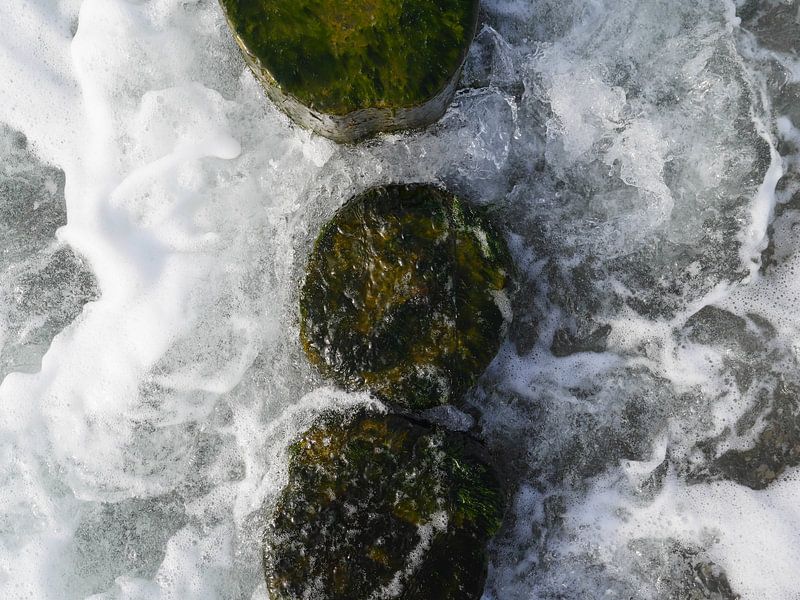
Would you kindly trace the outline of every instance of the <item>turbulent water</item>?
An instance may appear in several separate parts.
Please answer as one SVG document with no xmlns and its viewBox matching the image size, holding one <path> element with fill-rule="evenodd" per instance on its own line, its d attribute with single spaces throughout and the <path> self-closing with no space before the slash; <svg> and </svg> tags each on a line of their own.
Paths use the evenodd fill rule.
<svg viewBox="0 0 800 600">
<path fill-rule="evenodd" d="M 512 248 L 518 271 L 510 338 L 468 399 L 466 415 L 444 414 L 455 425 L 474 428 L 496 459 L 512 500 L 503 529 L 493 543 L 485 599 L 722 599 L 791 600 L 800 598 L 800 117 L 800 2 L 792 0 L 489 0 L 464 70 L 460 93 L 442 121 L 428 129 L 343 148 L 298 128 L 272 107 L 243 63 L 214 0 L 17 0 L 0 3 L 0 522 L 0 597 L 16 599 L 266 599 L 259 550 L 265 516 L 286 478 L 286 445 L 326 407 L 347 410 L 370 399 L 326 387 L 303 357 L 298 341 L 297 298 L 305 260 L 318 229 L 348 197 L 376 183 L 438 181 L 477 203 L 490 205 Z"/>
</svg>

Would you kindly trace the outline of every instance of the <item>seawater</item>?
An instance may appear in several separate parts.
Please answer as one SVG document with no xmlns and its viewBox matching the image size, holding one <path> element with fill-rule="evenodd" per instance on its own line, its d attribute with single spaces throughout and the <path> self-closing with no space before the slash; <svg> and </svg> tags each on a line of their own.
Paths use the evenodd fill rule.
<svg viewBox="0 0 800 600">
<path fill-rule="evenodd" d="M 490 210 L 507 235 L 519 270 L 510 338 L 468 399 L 465 414 L 444 413 L 454 426 L 474 426 L 497 458 L 513 498 L 504 529 L 493 543 L 485 599 L 730 598 L 785 600 L 800 598 L 800 369 L 800 4 L 795 0 L 486 0 L 484 22 L 467 60 L 458 97 L 441 122 L 428 129 L 341 147 L 291 125 L 267 100 L 239 55 L 214 0 L 20 0 L 0 4 L 0 379 L 0 596 L 15 599 L 266 599 L 260 564 L 260 540 L 266 512 L 286 478 L 286 446 L 322 409 L 348 410 L 371 399 L 326 387 L 307 364 L 297 343 L 297 291 L 311 243 L 322 225 L 347 198 L 373 185 L 390 182 L 437 181 Z"/>
</svg>

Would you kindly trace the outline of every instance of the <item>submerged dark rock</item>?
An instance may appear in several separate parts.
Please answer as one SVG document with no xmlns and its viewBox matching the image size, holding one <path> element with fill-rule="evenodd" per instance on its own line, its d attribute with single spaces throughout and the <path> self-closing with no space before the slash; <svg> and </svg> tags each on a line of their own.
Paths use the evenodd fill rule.
<svg viewBox="0 0 800 600">
<path fill-rule="evenodd" d="M 397 598 L 401 600 L 469 600 L 481 597 L 487 572 L 486 542 L 500 527 L 504 504 L 503 496 L 482 447 L 469 436 L 433 428 L 397 415 L 384 415 L 362 411 L 351 417 L 328 416 L 303 435 L 290 449 L 289 481 L 279 498 L 266 534 L 264 564 L 271 599 L 363 600 Z"/>
<path fill-rule="evenodd" d="M 689 483 L 729 480 L 756 490 L 765 489 L 790 468 L 800 465 L 800 386 L 794 374 L 780 369 L 785 357 L 776 342 L 776 328 L 766 319 L 755 312 L 740 316 L 714 306 L 706 306 L 689 318 L 677 338 L 712 347 L 720 354 L 723 371 L 736 386 L 747 405 L 734 424 L 715 436 L 699 440 L 695 445 L 695 457 L 682 468 Z"/>
<path fill-rule="evenodd" d="M 75 590 L 74 597 L 85 597 L 99 594 L 113 586 L 116 578 L 122 576 L 142 578 L 154 577 L 166 554 L 168 540 L 187 523 L 184 503 L 177 493 L 148 499 L 134 498 L 112 503 L 91 503 L 84 507 L 71 546 L 75 556 L 74 563 L 76 571 L 81 574 L 79 589 Z"/>
<path fill-rule="evenodd" d="M 323 3 L 315 0 L 220 0 L 227 19 L 248 63 L 272 100 L 299 124 L 338 141 L 350 141 L 382 131 L 428 125 L 442 115 L 452 99 L 464 59 L 477 27 L 479 4 L 478 0 L 350 0 Z"/>
<path fill-rule="evenodd" d="M 496 354 L 502 340 L 511 266 L 506 246 L 480 210 L 441 189 L 430 185 L 396 185 L 372 189 L 348 201 L 322 230 L 310 258 L 300 303 L 302 344 L 311 361 L 327 376 L 349 390 L 369 390 L 385 401 L 416 410 L 459 401 Z"/>
<path fill-rule="evenodd" d="M 740 600 L 740 595 L 734 591 L 724 570 L 718 565 L 709 560 L 706 554 L 701 548 L 683 545 L 675 540 L 669 539 L 662 540 L 643 538 L 630 543 L 630 548 L 633 570 L 645 585 L 638 592 L 641 596 L 658 600 Z M 646 590 L 647 595 L 642 594 Z"/>
<path fill-rule="evenodd" d="M 711 305 L 706 305 L 687 320 L 684 330 L 689 340 L 698 343 L 708 345 L 720 345 L 729 350 L 751 353 L 758 351 L 761 347 L 761 342 L 756 334 L 748 329 L 747 321 L 743 318 L 721 308 Z"/>
<path fill-rule="evenodd" d="M 26 136 L 0 125 L 0 382 L 10 372 L 35 372 L 40 368 L 41 358 L 56 335 L 67 327 L 81 312 L 84 306 L 99 295 L 97 283 L 87 264 L 68 246 L 56 240 L 56 230 L 66 224 L 65 177 L 63 171 L 43 163 L 28 146 Z"/>
<path fill-rule="evenodd" d="M 99 297 L 96 280 L 83 259 L 67 246 L 53 244 L 40 250 L 28 260 L 5 271 L 0 270 L 5 279 L 0 284 L 0 328 L 5 328 L 7 336 L 0 344 L 0 381 L 9 372 L 34 372 L 39 369 L 42 357 L 49 347 L 53 338 L 73 322 L 81 313 L 85 305 Z"/>
<path fill-rule="evenodd" d="M 612 329 L 610 325 L 602 325 L 584 337 L 574 335 L 566 329 L 560 329 L 555 333 L 553 341 L 551 345 L 551 351 L 554 356 L 560 357 L 564 357 L 581 352 L 604 352 L 606 348 L 607 339 Z"/>
</svg>

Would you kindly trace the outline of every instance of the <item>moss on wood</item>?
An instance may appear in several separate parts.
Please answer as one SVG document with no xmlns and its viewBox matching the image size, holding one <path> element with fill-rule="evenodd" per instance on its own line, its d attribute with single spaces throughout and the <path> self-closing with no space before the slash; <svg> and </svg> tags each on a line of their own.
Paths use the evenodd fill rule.
<svg viewBox="0 0 800 600">
<path fill-rule="evenodd" d="M 480 210 L 439 188 L 427 185 L 398 185 L 373 189 L 349 201 L 322 230 L 310 258 L 300 302 L 302 344 L 311 361 L 327 376 L 349 390 L 370 390 L 384 401 L 417 410 L 459 401 L 494 357 L 500 345 L 505 321 L 503 309 L 508 303 L 504 295 L 509 285 L 510 263 L 506 246 Z"/>
<path fill-rule="evenodd" d="M 479 1 L 472 0 L 220 0 L 233 33 L 249 64 L 275 102 L 301 124 L 339 141 L 350 141 L 376 132 L 425 125 L 439 118 L 455 92 L 455 82 L 477 26 Z"/>
<path fill-rule="evenodd" d="M 265 540 L 265 569 L 271 598 L 293 600 L 312 596 L 321 600 L 351 600 L 395 598 L 402 600 L 467 600 L 480 598 L 486 575 L 486 543 L 500 526 L 504 502 L 499 486 L 479 444 L 464 434 L 441 431 L 396 415 L 383 415 L 362 411 L 351 417 L 329 416 L 313 427 L 291 447 L 289 481 L 279 498 Z"/>
</svg>

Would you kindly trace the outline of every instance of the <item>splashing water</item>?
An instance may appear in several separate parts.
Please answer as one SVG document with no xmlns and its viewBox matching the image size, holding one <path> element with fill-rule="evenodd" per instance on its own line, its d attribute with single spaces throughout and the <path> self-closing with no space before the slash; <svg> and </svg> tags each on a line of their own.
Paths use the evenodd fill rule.
<svg viewBox="0 0 800 600">
<path fill-rule="evenodd" d="M 490 0 L 463 73 L 462 90 L 441 122 L 425 130 L 341 147 L 293 126 L 268 103 L 229 36 L 218 4 L 210 0 L 26 0 L 0 5 L 4 34 L 0 47 L 0 378 L 0 590 L 4 599 L 266 599 L 259 558 L 264 516 L 286 479 L 286 446 L 324 407 L 348 410 L 371 399 L 326 388 L 303 358 L 298 342 L 297 295 L 306 257 L 319 228 L 347 198 L 375 184 L 433 181 L 491 209 L 506 233 L 519 268 L 510 338 L 468 399 L 467 411 L 499 464 L 513 500 L 504 528 L 493 543 L 486 599 L 703 598 L 800 599 L 800 508 L 800 369 L 800 4 L 795 0 Z"/>
</svg>

